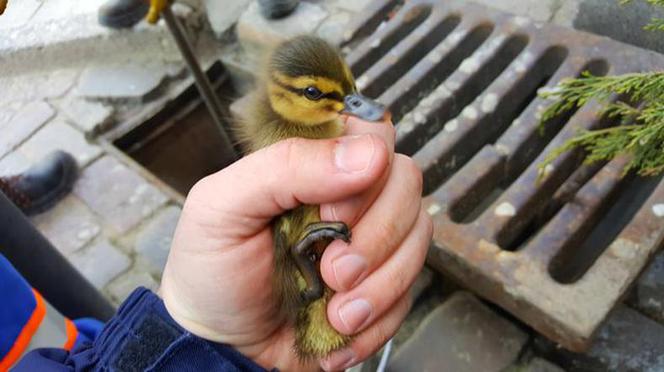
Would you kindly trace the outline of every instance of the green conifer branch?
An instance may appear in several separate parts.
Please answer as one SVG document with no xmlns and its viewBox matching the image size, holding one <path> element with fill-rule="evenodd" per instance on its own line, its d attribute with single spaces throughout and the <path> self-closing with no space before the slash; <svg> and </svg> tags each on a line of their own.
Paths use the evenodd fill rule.
<svg viewBox="0 0 664 372">
<path fill-rule="evenodd" d="M 621 120 L 622 125 L 604 129 L 589 131 L 583 131 L 549 154 L 540 166 L 542 170 L 564 152 L 580 148 L 586 151 L 586 162 L 606 161 L 620 155 L 630 155 L 630 160 L 624 172 L 634 170 L 641 175 L 655 175 L 664 172 L 664 71 L 651 73 L 628 74 L 620 76 L 599 77 L 584 73 L 581 78 L 564 80 L 555 89 L 539 93 L 545 98 L 551 99 L 555 102 L 545 110 L 542 116 L 542 123 L 568 110 L 582 106 L 592 99 L 599 101 L 604 106 L 601 115 Z M 641 102 L 639 107 L 633 107 L 621 101 L 612 102 L 612 97 L 616 94 L 626 97 L 628 102 Z"/>
<path fill-rule="evenodd" d="M 621 125 L 593 131 L 584 130 L 550 153 L 540 165 L 540 174 L 544 175 L 545 167 L 566 151 L 581 149 L 586 153 L 585 162 L 608 161 L 618 156 L 627 155 L 630 159 L 624 171 L 634 171 L 643 176 L 664 174 L 664 72 L 634 73 L 617 76 L 595 76 L 585 71 L 580 78 L 565 79 L 554 88 L 540 91 L 540 96 L 554 102 L 543 111 L 541 120 L 542 126 L 551 119 L 569 110 L 580 107 L 592 100 L 597 101 L 603 108 L 601 114 L 620 121 Z M 664 31 L 664 19 L 652 19 L 646 29 Z M 664 7 L 664 0 L 645 0 L 651 5 Z M 625 102 L 635 103 L 638 107 L 633 107 Z M 632 0 L 622 0 L 621 3 L 627 3 Z"/>
</svg>

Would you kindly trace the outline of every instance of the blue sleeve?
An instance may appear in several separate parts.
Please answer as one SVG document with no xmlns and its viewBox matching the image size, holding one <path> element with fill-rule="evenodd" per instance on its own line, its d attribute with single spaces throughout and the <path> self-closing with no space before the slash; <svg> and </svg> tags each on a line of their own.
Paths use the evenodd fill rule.
<svg viewBox="0 0 664 372">
<path fill-rule="evenodd" d="M 161 299 L 145 288 L 138 288 L 131 294 L 93 342 L 77 346 L 69 353 L 61 349 L 38 349 L 27 354 L 15 367 L 13 371 L 89 371 L 93 370 L 110 371 L 141 370 L 152 371 L 264 371 L 264 369 L 228 346 L 207 341 L 188 332 L 182 328 L 170 317 Z"/>
</svg>

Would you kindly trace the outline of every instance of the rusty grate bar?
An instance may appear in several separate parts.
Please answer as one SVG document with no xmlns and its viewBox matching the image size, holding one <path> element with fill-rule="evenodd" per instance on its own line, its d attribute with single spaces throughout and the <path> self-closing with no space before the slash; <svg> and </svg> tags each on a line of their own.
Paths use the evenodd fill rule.
<svg viewBox="0 0 664 372">
<path fill-rule="evenodd" d="M 664 56 L 586 33 L 538 23 L 457 0 L 443 2 L 419 0 L 406 1 L 378 0 L 370 5 L 362 19 L 356 20 L 347 45 L 348 59 L 357 77 L 358 87 L 391 107 L 397 126 L 397 151 L 413 155 L 425 174 L 425 205 L 435 222 L 434 248 L 430 252 L 428 262 L 507 310 L 568 349 L 580 352 L 589 346 L 592 335 L 664 240 L 664 191 L 663 178 L 645 180 L 634 177 L 621 178 L 624 158 L 593 166 L 582 165 L 583 153 L 567 153 L 548 168 L 545 180 L 537 182 L 537 165 L 545 155 L 581 129 L 599 128 L 616 124 L 598 115 L 599 107 L 593 103 L 552 120 L 541 134 L 538 130 L 539 115 L 546 103 L 535 94 L 541 87 L 551 87 L 561 80 L 588 71 L 601 75 L 664 69 Z"/>
</svg>

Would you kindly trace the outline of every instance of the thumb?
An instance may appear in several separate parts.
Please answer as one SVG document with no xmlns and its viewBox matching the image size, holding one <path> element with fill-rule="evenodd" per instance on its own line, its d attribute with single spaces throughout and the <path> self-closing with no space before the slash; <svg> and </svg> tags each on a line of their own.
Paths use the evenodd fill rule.
<svg viewBox="0 0 664 372">
<path fill-rule="evenodd" d="M 389 155 L 386 143 L 374 133 L 323 140 L 312 140 L 297 138 L 285 140 L 246 156 L 225 169 L 199 181 L 189 194 L 187 203 L 204 203 L 211 210 L 215 210 L 216 220 L 228 216 L 238 223 L 232 226 L 237 234 L 255 234 L 275 217 L 302 204 L 320 204 L 338 201 L 359 193 L 369 188 L 386 171 Z M 227 223 L 232 221 L 217 221 Z"/>
</svg>

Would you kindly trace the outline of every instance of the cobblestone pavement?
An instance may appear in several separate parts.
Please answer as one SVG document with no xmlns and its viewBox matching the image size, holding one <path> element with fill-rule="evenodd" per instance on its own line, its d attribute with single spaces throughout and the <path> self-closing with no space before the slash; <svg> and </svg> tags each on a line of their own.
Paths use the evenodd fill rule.
<svg viewBox="0 0 664 372">
<path fill-rule="evenodd" d="M 155 27 L 141 24 L 131 31 L 109 31 L 96 24 L 96 9 L 105 0 L 90 0 L 75 4 L 70 0 L 10 0 L 7 12 L 0 19 L 0 53 L 0 175 L 16 174 L 55 148 L 71 151 L 81 167 L 81 176 L 72 193 L 51 210 L 32 219 L 36 226 L 92 283 L 117 305 L 138 285 L 157 288 L 181 207 L 182 198 L 150 175 L 142 167 L 116 150 L 104 135 L 127 119 L 127 113 L 158 101 L 186 79 L 184 65 L 162 22 Z M 636 286 L 625 305 L 600 333 L 603 347 L 582 357 L 559 354 L 506 314 L 455 288 L 445 293 L 432 295 L 431 282 L 448 282 L 429 273 L 419 291 L 425 291 L 399 337 L 404 340 L 393 355 L 392 370 L 436 357 L 437 363 L 452 363 L 465 370 L 560 371 L 559 364 L 569 370 L 588 368 L 664 368 L 664 361 L 656 355 L 663 333 L 664 261 L 660 255 Z M 292 18 L 270 23 L 259 17 L 255 2 L 247 0 L 222 1 L 214 0 L 191 0 L 177 3 L 176 13 L 185 23 L 201 54 L 206 58 L 217 53 L 236 79 L 241 79 L 271 39 L 310 31 L 337 43 L 343 39 L 345 26 L 370 0 L 304 1 Z M 542 21 L 552 21 L 571 26 L 581 22 L 580 9 L 589 9 L 594 1 L 475 0 Z M 638 335 L 641 330 L 648 330 L 641 350 L 620 334 Z M 430 341 L 444 334 L 446 340 Z M 431 347 L 444 345 L 444 352 Z M 209 21 L 203 17 L 207 8 Z"/>
</svg>

